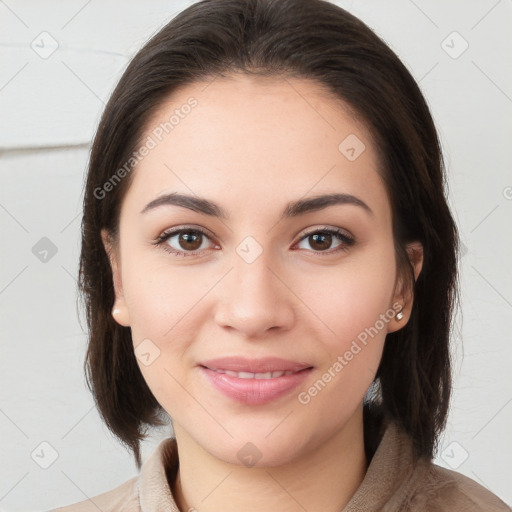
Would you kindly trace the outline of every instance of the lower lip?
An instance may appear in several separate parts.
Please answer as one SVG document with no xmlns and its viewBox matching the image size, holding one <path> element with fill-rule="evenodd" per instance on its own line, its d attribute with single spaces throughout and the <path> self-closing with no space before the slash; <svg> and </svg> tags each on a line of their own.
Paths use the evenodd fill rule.
<svg viewBox="0 0 512 512">
<path fill-rule="evenodd" d="M 230 398 L 242 403 L 250 405 L 255 405 L 267 403 L 287 394 L 301 384 L 312 372 L 311 368 L 303 370 L 299 372 L 288 375 L 269 379 L 244 379 L 217 372 L 208 368 L 200 366 L 200 369 L 202 373 L 217 389 Z"/>
</svg>

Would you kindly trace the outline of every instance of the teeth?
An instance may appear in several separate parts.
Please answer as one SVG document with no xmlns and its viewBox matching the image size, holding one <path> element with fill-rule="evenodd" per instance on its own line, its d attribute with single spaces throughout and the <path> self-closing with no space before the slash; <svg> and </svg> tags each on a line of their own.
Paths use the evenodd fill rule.
<svg viewBox="0 0 512 512">
<path fill-rule="evenodd" d="M 277 378 L 282 376 L 291 375 L 294 371 L 279 371 L 260 373 L 242 372 L 238 372 L 227 370 L 213 370 L 219 373 L 226 374 L 230 376 L 239 378 L 244 379 L 266 379 Z"/>
</svg>

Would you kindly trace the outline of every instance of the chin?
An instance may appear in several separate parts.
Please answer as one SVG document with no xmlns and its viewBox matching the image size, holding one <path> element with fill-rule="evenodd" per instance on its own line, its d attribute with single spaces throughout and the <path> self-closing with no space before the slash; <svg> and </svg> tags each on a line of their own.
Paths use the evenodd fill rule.
<svg viewBox="0 0 512 512">
<path fill-rule="evenodd" d="M 235 429 L 231 427 L 226 428 L 233 435 L 232 439 L 227 433 L 220 438 L 210 437 L 205 437 L 202 431 L 198 440 L 204 450 L 216 458 L 230 464 L 251 468 L 262 467 L 276 467 L 292 462 L 309 450 L 311 440 L 304 436 L 303 425 L 300 432 L 292 432 L 282 427 L 280 434 L 273 430 L 280 422 L 275 420 L 260 429 L 256 427 Z"/>
<path fill-rule="evenodd" d="M 271 442 L 267 441 L 264 444 L 248 441 L 240 443 L 229 443 L 225 450 L 219 450 L 219 446 L 211 447 L 215 451 L 210 453 L 217 458 L 227 463 L 240 466 L 241 467 L 254 468 L 275 467 L 284 465 L 296 459 L 300 455 L 296 447 L 278 446 Z"/>
</svg>

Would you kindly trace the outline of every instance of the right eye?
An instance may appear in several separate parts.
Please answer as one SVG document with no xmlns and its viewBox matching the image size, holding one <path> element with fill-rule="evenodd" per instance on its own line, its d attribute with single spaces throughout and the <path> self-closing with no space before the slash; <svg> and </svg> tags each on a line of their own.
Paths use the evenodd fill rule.
<svg viewBox="0 0 512 512">
<path fill-rule="evenodd" d="M 207 248 L 203 246 L 205 239 L 210 239 L 206 232 L 197 228 L 183 228 L 175 229 L 174 229 L 163 232 L 153 243 L 162 247 L 166 251 L 172 254 L 180 256 L 195 256 Z"/>
</svg>

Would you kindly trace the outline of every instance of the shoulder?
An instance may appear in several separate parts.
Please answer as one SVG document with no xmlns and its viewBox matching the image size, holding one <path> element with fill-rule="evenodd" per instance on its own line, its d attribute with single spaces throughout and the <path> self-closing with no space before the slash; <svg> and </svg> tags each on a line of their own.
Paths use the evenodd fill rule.
<svg viewBox="0 0 512 512">
<path fill-rule="evenodd" d="M 138 494 L 137 483 L 138 477 L 136 476 L 125 482 L 119 486 L 109 491 L 96 496 L 77 503 L 59 508 L 53 509 L 49 512 L 98 512 L 99 509 L 103 512 L 139 512 L 140 508 Z"/>
<path fill-rule="evenodd" d="M 511 508 L 494 494 L 483 486 L 465 475 L 442 467 L 430 462 L 426 462 L 418 466 L 415 476 L 415 491 L 411 496 L 411 510 L 427 510 L 431 512 L 439 512 L 447 510 L 455 512 L 461 511 L 468 512 L 512 512 Z"/>
</svg>

